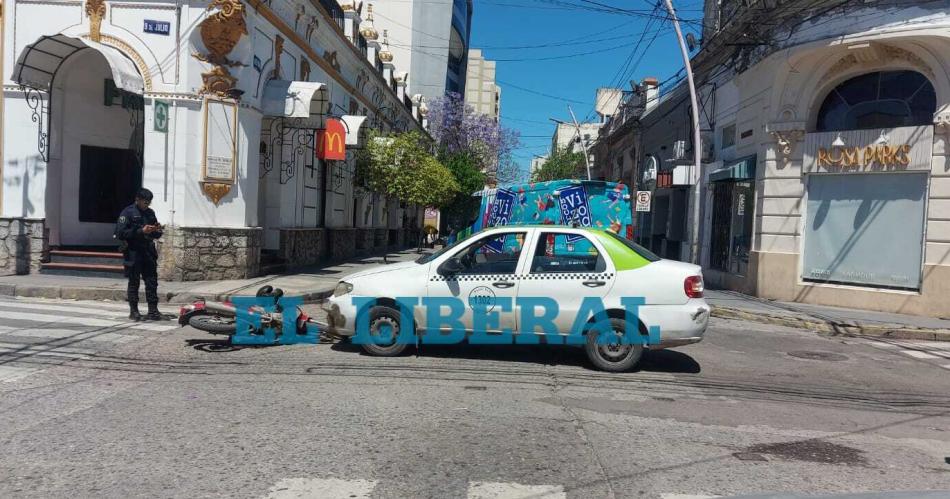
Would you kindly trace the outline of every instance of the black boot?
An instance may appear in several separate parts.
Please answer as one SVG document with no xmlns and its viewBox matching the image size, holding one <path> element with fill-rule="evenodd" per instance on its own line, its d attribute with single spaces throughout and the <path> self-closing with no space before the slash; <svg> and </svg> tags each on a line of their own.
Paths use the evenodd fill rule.
<svg viewBox="0 0 950 499">
<path fill-rule="evenodd" d="M 147 320 L 159 321 L 164 320 L 163 316 L 162 316 L 157 307 L 157 303 L 148 303 L 148 313 L 146 317 Z"/>
<path fill-rule="evenodd" d="M 129 320 L 134 321 L 140 321 L 142 317 L 138 309 L 138 304 L 130 301 L 129 305 L 130 309 Z"/>
</svg>

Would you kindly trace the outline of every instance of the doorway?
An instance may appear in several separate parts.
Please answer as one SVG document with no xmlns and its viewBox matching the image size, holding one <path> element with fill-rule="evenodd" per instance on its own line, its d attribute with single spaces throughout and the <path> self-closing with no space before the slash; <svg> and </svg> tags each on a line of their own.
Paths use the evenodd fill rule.
<svg viewBox="0 0 950 499">
<path fill-rule="evenodd" d="M 109 61 L 96 50 L 84 49 L 66 59 L 55 76 L 51 90 L 51 146 L 46 198 L 46 211 L 50 232 L 50 245 L 56 247 L 116 246 L 113 237 L 114 225 L 120 211 L 133 202 L 135 192 L 143 185 L 144 101 L 142 95 L 119 88 L 115 85 Z"/>
</svg>

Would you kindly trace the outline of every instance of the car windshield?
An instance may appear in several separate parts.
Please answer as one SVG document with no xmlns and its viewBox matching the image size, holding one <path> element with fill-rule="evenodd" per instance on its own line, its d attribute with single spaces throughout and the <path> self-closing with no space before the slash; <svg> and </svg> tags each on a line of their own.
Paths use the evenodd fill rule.
<svg viewBox="0 0 950 499">
<path fill-rule="evenodd" d="M 458 240 L 454 243 L 430 254 L 424 255 L 415 260 L 416 263 L 421 264 L 425 264 L 430 262 L 436 259 L 447 252 L 457 247 L 462 243 L 468 240 L 468 238 Z"/>
<path fill-rule="evenodd" d="M 648 261 L 653 262 L 661 260 L 662 258 L 640 245 L 615 233 L 608 231 L 605 232 L 618 241 L 619 241 Z"/>
</svg>

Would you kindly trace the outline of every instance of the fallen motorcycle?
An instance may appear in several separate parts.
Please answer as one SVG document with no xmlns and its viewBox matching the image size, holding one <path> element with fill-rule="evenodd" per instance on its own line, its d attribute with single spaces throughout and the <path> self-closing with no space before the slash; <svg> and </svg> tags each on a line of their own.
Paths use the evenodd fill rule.
<svg viewBox="0 0 950 499">
<path fill-rule="evenodd" d="M 294 327 L 288 331 L 284 330 L 285 313 L 282 301 L 284 295 L 283 290 L 265 286 L 258 290 L 252 304 L 239 314 L 239 306 L 230 301 L 214 303 L 201 298 L 190 305 L 182 306 L 179 313 L 179 324 L 183 326 L 188 325 L 196 329 L 214 334 L 231 336 L 231 343 L 261 345 L 272 344 L 318 343 L 320 325 L 297 306 Z"/>
</svg>

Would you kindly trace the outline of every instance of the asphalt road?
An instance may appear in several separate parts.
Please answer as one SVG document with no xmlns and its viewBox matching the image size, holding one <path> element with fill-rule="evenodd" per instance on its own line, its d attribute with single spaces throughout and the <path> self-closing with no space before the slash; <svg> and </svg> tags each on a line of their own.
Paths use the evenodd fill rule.
<svg viewBox="0 0 950 499">
<path fill-rule="evenodd" d="M 771 491 L 832 492 L 950 488 L 950 369 L 950 350 L 928 344 L 883 344 L 861 339 L 826 338 L 807 331 L 714 319 L 706 341 L 696 345 L 649 354 L 638 372 L 617 375 L 591 371 L 581 350 L 566 347 L 426 346 L 420 355 L 388 359 L 367 357 L 347 344 L 236 349 L 191 328 L 130 328 L 117 304 L 0 300 L 0 386 L 0 497 L 435 497 L 646 497 L 683 498 Z"/>
</svg>

